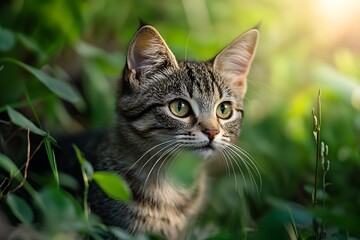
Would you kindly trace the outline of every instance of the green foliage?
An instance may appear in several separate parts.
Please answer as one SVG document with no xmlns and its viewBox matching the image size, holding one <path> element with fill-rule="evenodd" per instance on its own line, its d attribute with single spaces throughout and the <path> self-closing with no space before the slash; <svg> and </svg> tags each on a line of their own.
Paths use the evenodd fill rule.
<svg viewBox="0 0 360 240">
<path fill-rule="evenodd" d="M 199 175 L 199 172 L 201 163 L 199 157 L 193 153 L 186 151 L 182 152 L 180 152 L 172 162 L 170 167 L 169 169 L 169 173 L 170 177 L 174 179 L 177 183 L 186 186 L 190 186 L 195 183 Z"/>
<path fill-rule="evenodd" d="M 22 223 L 29 225 L 33 222 L 34 218 L 34 214 L 31 208 L 26 202 L 26 201 L 19 197 L 13 194 L 11 194 L 7 196 L 6 201 L 12 212 Z"/>
<path fill-rule="evenodd" d="M 3 51 L 7 51 L 11 49 L 14 45 L 15 41 L 15 38 L 12 32 L 6 29 L 4 29 L 0 27 L 0 39 L 2 39 L 2 41 L 0 43 L 0 50 Z"/>
<path fill-rule="evenodd" d="M 12 108 L 8 106 L 6 106 L 6 109 L 12 123 L 21 127 L 25 129 L 29 129 L 32 132 L 39 135 L 43 136 L 47 135 L 45 134 L 47 133 L 40 129 L 33 123 L 20 113 Z"/>
<path fill-rule="evenodd" d="M 48 88 L 54 93 L 61 98 L 70 102 L 73 103 L 79 102 L 81 99 L 80 95 L 77 92 L 72 86 L 67 84 L 66 82 L 60 81 L 54 78 L 47 75 L 43 72 L 37 69 L 26 64 L 11 58 L 4 58 L 0 60 L 0 61 L 13 63 L 23 68 L 33 75 Z"/>
<path fill-rule="evenodd" d="M 263 185 L 260 196 L 246 188 L 240 172 L 229 174 L 224 163 L 213 164 L 208 204 L 190 233 L 193 238 L 222 239 L 266 239 L 270 236 L 279 239 L 313 239 L 312 219 L 316 218 L 326 235 L 325 239 L 359 239 L 360 202 L 358 170 L 360 165 L 359 139 L 360 133 L 360 57 L 357 44 L 360 40 L 357 29 L 358 17 L 358 5 L 332 5 L 337 1 L 277 1 L 265 0 L 255 1 L 192 1 L 186 0 L 154 2 L 150 0 L 102 1 L 65 0 L 33 1 L 13 0 L 0 2 L 0 152 L 0 199 L 8 208 L 9 217 L 14 217 L 47 239 L 58 237 L 68 239 L 77 237 L 103 239 L 111 233 L 124 239 L 131 238 L 118 229 L 105 226 L 87 210 L 87 185 L 92 179 L 106 186 L 118 185 L 122 192 L 109 194 L 129 200 L 130 194 L 122 180 L 96 173 L 75 147 L 81 167 L 85 186 L 84 197 L 81 201 L 70 195 L 61 184 L 62 173 L 58 172 L 54 148 L 56 144 L 53 136 L 109 126 L 113 118 L 115 88 L 125 61 L 127 46 L 138 26 L 138 16 L 157 27 L 177 57 L 181 59 L 210 59 L 240 33 L 261 21 L 259 48 L 249 78 L 248 93 L 245 102 L 246 114 L 239 145 L 252 155 L 261 170 Z M 4 131 L 9 125 L 40 135 L 44 142 L 55 185 L 46 180 L 37 191 L 29 182 L 33 176 L 25 173 L 26 163 L 33 164 L 27 156 L 28 140 L 24 138 L 15 143 L 16 148 L 6 152 L 3 147 L 14 140 L 10 135 L 18 135 L 21 130 Z M 309 111 L 314 106 L 313 99 L 318 89 L 322 89 L 322 114 L 321 137 L 331 150 L 313 162 L 318 145 L 314 145 L 312 133 L 313 119 Z M 179 157 L 180 165 L 174 173 L 185 184 L 194 181 L 192 170 L 182 173 L 184 169 L 196 170 L 189 157 Z M 319 182 L 316 199 L 325 205 L 312 206 L 312 188 L 314 181 L 316 164 L 318 164 Z M 25 201 L 16 191 L 23 187 L 33 201 Z M 331 169 L 327 172 L 327 159 L 331 159 Z M 47 218 L 48 205 L 52 210 Z M 251 181 L 250 176 L 245 176 L 245 181 Z"/>
<path fill-rule="evenodd" d="M 99 171 L 93 173 L 92 178 L 102 189 L 102 190 L 110 196 L 118 200 L 123 201 L 129 201 L 131 197 L 131 193 L 127 185 L 118 175 L 108 172 L 99 172 Z"/>
</svg>

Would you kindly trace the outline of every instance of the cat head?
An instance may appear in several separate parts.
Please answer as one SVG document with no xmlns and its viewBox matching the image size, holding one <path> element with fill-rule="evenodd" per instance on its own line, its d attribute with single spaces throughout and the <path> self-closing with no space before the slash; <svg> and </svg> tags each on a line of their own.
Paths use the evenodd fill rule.
<svg viewBox="0 0 360 240">
<path fill-rule="evenodd" d="M 116 110 L 119 124 L 128 129 L 128 133 L 141 140 L 155 144 L 167 143 L 193 150 L 206 156 L 210 155 L 225 147 L 236 140 L 240 132 L 241 123 L 243 118 L 243 101 L 247 86 L 247 77 L 256 49 L 259 33 L 257 29 L 251 29 L 237 38 L 211 60 L 203 62 L 189 61 L 178 61 L 156 29 L 148 24 L 140 28 L 129 46 L 126 64 L 117 101 Z"/>
</svg>

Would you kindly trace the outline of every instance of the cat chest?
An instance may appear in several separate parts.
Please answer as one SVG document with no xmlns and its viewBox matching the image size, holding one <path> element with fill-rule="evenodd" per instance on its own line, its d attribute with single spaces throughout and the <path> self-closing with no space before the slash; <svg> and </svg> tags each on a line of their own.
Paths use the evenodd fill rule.
<svg viewBox="0 0 360 240">
<path fill-rule="evenodd" d="M 160 206 L 150 206 L 142 204 L 138 204 L 133 207 L 133 215 L 135 219 L 133 227 L 133 232 L 145 232 L 157 234 L 163 236 L 167 239 L 181 239 L 186 229 L 189 222 L 191 216 L 188 214 L 179 206 L 178 209 L 176 207 Z"/>
</svg>

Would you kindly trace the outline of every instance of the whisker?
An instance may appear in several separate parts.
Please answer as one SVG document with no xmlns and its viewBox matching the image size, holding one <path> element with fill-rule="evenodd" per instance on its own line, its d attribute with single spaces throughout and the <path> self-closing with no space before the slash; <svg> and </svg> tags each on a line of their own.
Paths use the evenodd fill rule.
<svg viewBox="0 0 360 240">
<path fill-rule="evenodd" d="M 170 148 L 178 143 L 174 142 L 173 140 L 172 142 L 166 145 L 159 150 L 148 159 L 141 167 L 139 171 L 140 173 L 144 168 L 150 161 L 164 150 Z"/>
<path fill-rule="evenodd" d="M 261 175 L 256 166 L 253 159 L 247 152 L 236 145 L 234 144 L 228 143 L 224 143 L 227 147 L 228 145 L 228 150 L 230 151 L 240 159 L 244 165 L 247 170 L 249 174 L 249 176 L 253 185 L 256 189 L 258 196 L 260 195 L 259 187 L 258 186 L 253 173 L 252 171 L 259 177 L 260 183 L 260 188 L 262 188 L 262 180 Z M 236 163 L 238 162 L 236 161 L 235 161 Z"/>
<path fill-rule="evenodd" d="M 256 84 L 261 85 L 265 87 L 269 90 L 273 92 L 274 93 L 278 92 L 268 84 L 261 81 L 251 80 L 252 81 L 248 81 L 248 83 L 254 85 L 252 86 L 256 86 Z"/>
<path fill-rule="evenodd" d="M 163 142 L 159 144 L 156 145 L 148 150 L 137 160 L 133 163 L 125 173 L 126 174 L 140 161 L 141 161 L 142 158 L 146 156 L 145 155 L 149 153 L 156 148 L 161 146 L 170 142 L 174 142 L 176 140 L 168 140 L 170 141 Z"/>
<path fill-rule="evenodd" d="M 179 154 L 178 152 L 175 156 L 176 159 L 177 157 L 182 151 L 182 144 L 178 143 L 178 145 L 176 145 L 176 146 L 162 162 L 158 169 L 157 174 L 157 183 L 159 183 L 159 177 L 161 169 L 163 166 L 165 162 L 167 162 L 169 157 L 173 155 L 179 150 Z"/>
<path fill-rule="evenodd" d="M 242 170 L 238 162 L 234 156 L 231 151 L 228 150 L 232 150 L 231 149 L 227 149 L 228 153 L 229 156 L 232 161 L 231 160 L 230 162 L 233 167 L 232 160 L 234 163 L 235 161 L 235 163 L 241 174 L 245 187 L 245 189 L 248 189 L 247 182 L 245 178 L 244 172 Z M 236 176 L 235 170 L 233 166 L 234 176 Z M 239 191 L 238 186 L 236 186 L 237 190 L 238 191 Z M 243 161 L 241 157 L 239 156 L 242 161 Z"/>
<path fill-rule="evenodd" d="M 239 190 L 238 185 L 237 177 L 234 166 L 230 158 L 230 154 L 225 150 L 227 149 L 222 150 L 224 151 L 224 155 L 226 158 L 229 157 L 228 159 L 230 163 L 234 178 L 235 187 L 237 191 Z M 229 171 L 230 173 L 230 170 Z"/>
<path fill-rule="evenodd" d="M 164 151 L 156 161 L 152 167 L 151 168 L 148 174 L 147 175 L 144 185 L 145 187 L 150 177 L 152 172 L 155 168 L 156 166 L 163 157 L 167 155 L 167 154 L 171 154 L 172 151 L 177 148 L 179 144 L 177 143 L 173 144 L 175 145 L 169 146 L 168 144 L 169 148 Z M 164 159 L 163 163 L 164 161 L 165 163 L 166 159 L 170 156 L 169 155 Z M 164 147 L 163 150 L 165 149 Z"/>
<path fill-rule="evenodd" d="M 254 162 L 249 156 L 248 153 L 242 151 L 245 151 L 241 149 L 239 149 L 239 147 L 233 144 L 228 144 L 229 148 L 228 149 L 241 159 L 243 163 L 249 174 L 250 180 L 251 178 L 252 183 L 256 189 L 258 196 L 260 193 L 260 191 L 256 181 L 253 173 L 251 172 L 254 171 L 259 178 L 260 184 L 260 188 L 262 188 L 262 180 L 261 175 L 257 168 L 257 167 Z"/>
<path fill-rule="evenodd" d="M 220 153 L 221 155 L 223 160 L 224 160 L 226 166 L 225 168 L 226 174 L 229 178 L 230 176 L 230 168 L 227 157 L 225 156 L 224 151 L 226 150 L 222 149 L 221 148 Z"/>
<path fill-rule="evenodd" d="M 178 157 L 181 153 L 189 148 L 190 147 L 183 144 L 181 144 L 181 148 L 177 155 L 173 158 L 172 158 L 170 163 L 168 167 L 168 169 L 170 169 L 174 162 Z"/>
<path fill-rule="evenodd" d="M 248 159 L 251 164 L 249 165 L 256 173 L 256 174 L 259 178 L 260 184 L 260 188 L 262 188 L 262 177 L 260 171 L 258 169 L 258 165 L 257 167 L 256 162 L 254 158 L 247 152 L 245 150 L 234 144 L 231 144 L 234 149 L 238 151 L 242 154 Z"/>
</svg>

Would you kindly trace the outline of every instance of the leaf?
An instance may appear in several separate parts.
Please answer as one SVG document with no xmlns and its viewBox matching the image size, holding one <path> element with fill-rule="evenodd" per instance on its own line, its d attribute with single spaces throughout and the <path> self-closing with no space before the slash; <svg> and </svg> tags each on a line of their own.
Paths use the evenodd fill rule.
<svg viewBox="0 0 360 240">
<path fill-rule="evenodd" d="M 26 201 L 19 197 L 13 194 L 11 194 L 7 196 L 6 201 L 12 212 L 22 223 L 29 225 L 33 222 L 34 216 L 33 212 L 31 208 Z"/>
<path fill-rule="evenodd" d="M 130 234 L 126 232 L 122 229 L 117 227 L 110 227 L 109 229 L 112 234 L 119 239 L 128 240 L 132 240 L 134 239 Z"/>
<path fill-rule="evenodd" d="M 11 176 L 16 178 L 19 182 L 23 180 L 23 177 L 18 168 L 13 162 L 12 160 L 7 157 L 7 156 L 0 153 L 0 167 L 1 167 L 8 172 Z M 15 173 L 17 174 L 14 174 Z"/>
<path fill-rule="evenodd" d="M 93 167 L 90 162 L 87 161 L 80 150 L 77 146 L 73 144 L 73 147 L 77 158 L 81 166 L 84 175 L 85 173 L 89 178 L 93 178 L 92 177 L 94 171 Z"/>
<path fill-rule="evenodd" d="M 116 174 L 108 172 L 107 172 L 98 171 L 93 173 L 93 179 L 106 194 L 111 197 L 118 200 L 123 201 L 127 201 L 131 199 L 131 193 L 129 188 L 126 182 Z"/>
<path fill-rule="evenodd" d="M 196 180 L 199 173 L 201 161 L 199 161 L 199 157 L 193 153 L 189 152 L 190 151 L 185 151 L 177 156 L 173 162 L 169 169 L 169 173 L 172 178 L 180 184 L 187 186 L 191 186 Z"/>
<path fill-rule="evenodd" d="M 0 153 L 0 166 L 8 172 L 13 172 L 18 171 L 18 168 L 17 167 L 7 156 Z"/>
<path fill-rule="evenodd" d="M 6 29 L 0 27 L 0 40 L 1 38 L 0 45 L 0 51 L 8 51 L 12 49 L 15 43 L 15 39 L 14 34 L 10 31 Z"/>
<path fill-rule="evenodd" d="M 9 116 L 11 120 L 11 122 L 25 129 L 30 129 L 30 131 L 38 135 L 45 136 L 46 134 L 46 132 L 42 130 L 35 125 L 29 120 L 19 112 L 15 110 L 9 106 L 6 106 L 6 109 Z"/>
<path fill-rule="evenodd" d="M 65 191 L 59 188 L 47 187 L 42 189 L 40 193 L 41 200 L 43 201 L 47 209 L 47 211 L 43 213 L 45 229 L 54 231 L 55 232 L 60 232 L 83 231 L 87 227 L 83 217 L 83 212 L 79 203 L 72 195 Z"/>
<path fill-rule="evenodd" d="M 44 138 L 44 143 L 46 151 L 49 161 L 54 177 L 57 184 L 59 187 L 59 175 L 57 167 L 57 165 L 54 152 L 51 146 L 51 142 L 49 138 L 47 137 Z"/>
<path fill-rule="evenodd" d="M 9 62 L 13 63 L 23 68 L 33 75 L 34 76 L 41 82 L 50 90 L 58 96 L 63 99 L 72 103 L 81 102 L 82 102 L 82 99 L 80 95 L 76 90 L 76 89 L 66 82 L 62 81 L 59 80 L 46 74 L 42 71 L 12 58 L 2 58 L 4 59 L 0 59 L 0 61 Z"/>
<path fill-rule="evenodd" d="M 31 38 L 21 33 L 17 33 L 16 35 L 17 39 L 25 48 L 29 50 L 37 53 L 40 57 L 40 58 L 44 58 L 45 53 L 42 50 L 38 44 Z"/>
</svg>

